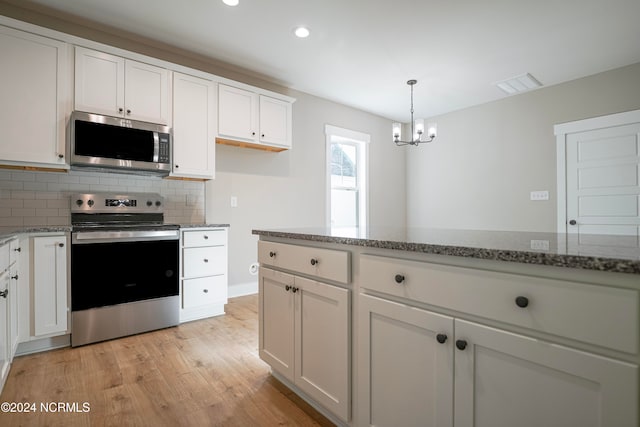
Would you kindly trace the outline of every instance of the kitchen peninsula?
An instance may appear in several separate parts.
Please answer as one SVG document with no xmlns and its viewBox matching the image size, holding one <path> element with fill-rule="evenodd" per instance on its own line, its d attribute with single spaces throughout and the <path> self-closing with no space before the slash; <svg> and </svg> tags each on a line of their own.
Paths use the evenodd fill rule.
<svg viewBox="0 0 640 427">
<path fill-rule="evenodd" d="M 571 235 L 548 233 L 388 228 L 350 229 L 307 228 L 301 229 L 256 230 L 260 268 L 260 357 L 271 365 L 273 374 L 339 425 L 528 426 L 638 426 L 640 343 L 639 299 L 640 285 L 640 251 L 635 237 Z"/>
</svg>

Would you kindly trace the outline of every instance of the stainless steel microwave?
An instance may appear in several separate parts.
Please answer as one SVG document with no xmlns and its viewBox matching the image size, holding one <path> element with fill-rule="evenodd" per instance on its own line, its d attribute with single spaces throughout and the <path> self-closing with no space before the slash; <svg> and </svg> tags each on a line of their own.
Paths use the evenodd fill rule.
<svg viewBox="0 0 640 427">
<path fill-rule="evenodd" d="M 170 128 L 163 125 L 76 111 L 71 114 L 69 129 L 70 165 L 72 169 L 107 170 L 112 170 L 117 172 L 166 176 L 171 172 L 172 144 L 172 137 Z"/>
</svg>

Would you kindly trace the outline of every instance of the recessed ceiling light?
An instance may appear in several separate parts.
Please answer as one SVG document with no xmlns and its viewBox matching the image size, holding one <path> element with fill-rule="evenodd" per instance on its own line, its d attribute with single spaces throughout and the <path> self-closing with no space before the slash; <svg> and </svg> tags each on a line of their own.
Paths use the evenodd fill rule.
<svg viewBox="0 0 640 427">
<path fill-rule="evenodd" d="M 237 6 L 239 4 L 239 0 L 222 0 L 223 2 L 224 3 L 229 6 Z"/>
<path fill-rule="evenodd" d="M 294 33 L 297 37 L 301 38 L 305 38 L 309 36 L 310 34 L 310 30 L 303 26 L 298 26 L 300 27 L 295 28 Z"/>
</svg>

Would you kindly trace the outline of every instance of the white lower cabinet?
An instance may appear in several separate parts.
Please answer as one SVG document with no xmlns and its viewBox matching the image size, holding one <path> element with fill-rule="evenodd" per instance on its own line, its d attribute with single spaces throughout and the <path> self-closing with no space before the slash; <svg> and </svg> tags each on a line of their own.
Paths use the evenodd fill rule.
<svg viewBox="0 0 640 427">
<path fill-rule="evenodd" d="M 638 366 L 521 335 L 461 320 L 455 320 L 455 409 L 454 418 L 456 427 L 536 427 L 540 426 L 551 427 L 578 426 L 583 427 L 633 427 L 638 425 Z"/>
<path fill-rule="evenodd" d="M 358 419 L 360 425 L 381 426 L 407 426 L 444 427 L 453 425 L 453 318 L 406 305 L 370 296 L 359 295 L 359 314 L 360 342 L 358 368 L 359 385 L 358 390 Z"/>
<path fill-rule="evenodd" d="M 181 300 L 180 321 L 184 322 L 224 314 L 224 306 L 227 302 L 228 294 L 228 268 L 227 259 L 228 255 L 227 238 L 228 229 L 224 228 L 195 228 L 181 230 L 181 283 L 180 290 Z"/>
<path fill-rule="evenodd" d="M 496 427 L 554 427 L 577 426 L 583 427 L 636 426 L 638 397 L 638 366 L 521 335 L 442 315 L 408 305 L 366 295 L 360 295 L 360 357 L 358 363 L 359 388 L 358 413 L 359 425 L 373 426 Z"/>
<path fill-rule="evenodd" d="M 0 244 L 0 393 L 9 374 L 9 369 L 16 351 L 18 331 L 17 294 L 18 264 L 16 255 L 19 250 L 18 239 L 13 239 Z"/>
<path fill-rule="evenodd" d="M 279 373 L 310 397 L 345 422 L 350 419 L 350 324 L 350 290 L 263 267 L 261 266 L 259 288 L 260 338 L 259 349 L 260 357 Z"/>
<path fill-rule="evenodd" d="M 35 337 L 48 336 L 67 333 L 68 328 L 68 317 L 69 313 L 68 296 L 68 258 L 67 253 L 68 249 L 67 238 L 65 235 L 32 237 L 32 281 L 33 285 L 32 306 L 32 322 L 31 335 Z"/>
<path fill-rule="evenodd" d="M 366 255 L 360 256 L 360 279 L 358 339 L 358 426 L 519 427 L 638 427 L 639 373 L 638 364 L 601 354 L 623 349 L 636 355 L 638 298 L 636 290 L 559 281 Z M 500 327 L 491 327 L 469 318 L 473 310 L 500 321 Z M 572 332 L 587 306 L 593 319 L 585 319 L 587 331 Z M 577 340 L 605 344 L 590 350 L 572 348 Z M 566 302 L 563 313 L 555 313 L 547 308 L 559 299 Z M 530 325 L 531 335 L 510 330 L 522 324 Z M 608 339 L 599 322 L 614 335 L 621 335 L 628 340 Z M 593 293 L 599 294 L 602 305 L 591 304 Z M 561 337 L 549 333 L 542 335 L 534 332 L 562 332 Z M 465 311 L 454 311 L 465 306 Z"/>
</svg>

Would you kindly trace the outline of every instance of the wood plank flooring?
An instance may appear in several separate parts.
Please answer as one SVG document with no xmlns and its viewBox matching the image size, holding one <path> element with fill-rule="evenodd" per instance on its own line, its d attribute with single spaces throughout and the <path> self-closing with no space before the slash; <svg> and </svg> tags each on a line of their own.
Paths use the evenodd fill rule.
<svg viewBox="0 0 640 427">
<path fill-rule="evenodd" d="M 36 403 L 36 411 L 32 413 L 0 413 L 0 426 L 295 426 L 332 426 L 330 422 L 269 374 L 269 367 L 258 358 L 257 294 L 228 300 L 227 315 L 187 323 L 171 328 L 76 348 L 68 348 L 14 358 L 9 377 L 0 398 L 0 402 Z M 56 411 L 58 402 L 62 402 L 70 412 Z M 41 404 L 55 410 L 46 413 Z"/>
</svg>

